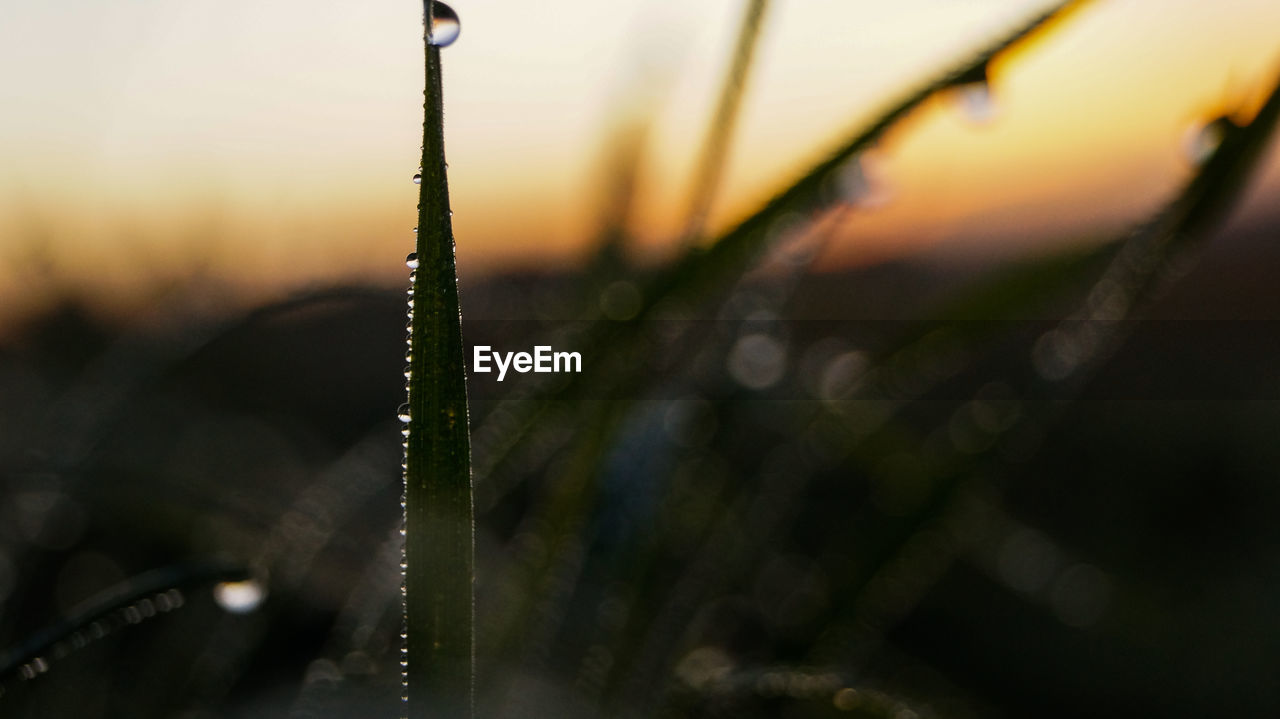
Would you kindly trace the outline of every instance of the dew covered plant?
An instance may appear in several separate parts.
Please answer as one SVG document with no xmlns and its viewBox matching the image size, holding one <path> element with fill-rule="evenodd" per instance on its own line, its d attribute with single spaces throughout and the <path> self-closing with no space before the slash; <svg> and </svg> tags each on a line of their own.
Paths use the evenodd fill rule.
<svg viewBox="0 0 1280 719">
<path fill-rule="evenodd" d="M 454 43 L 461 29 L 457 14 L 446 4 L 428 0 L 424 3 L 425 97 L 421 163 L 412 180 L 420 187 L 416 248 L 405 263 L 412 269 L 408 301 L 409 330 L 406 372 L 408 401 L 398 414 L 404 426 L 404 609 L 403 656 L 404 710 L 408 719 L 471 717 L 473 704 L 474 642 L 474 537 L 468 413 L 457 277 L 444 148 L 440 49 Z"/>
</svg>

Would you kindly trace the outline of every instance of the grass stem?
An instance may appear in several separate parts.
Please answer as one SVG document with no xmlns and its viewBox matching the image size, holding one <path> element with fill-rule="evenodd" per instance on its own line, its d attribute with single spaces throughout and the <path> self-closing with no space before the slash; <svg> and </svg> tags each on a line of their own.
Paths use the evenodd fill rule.
<svg viewBox="0 0 1280 719">
<path fill-rule="evenodd" d="M 409 719 L 471 717 L 473 713 L 474 637 L 474 535 L 467 397 L 456 268 L 444 153 L 440 48 L 429 42 L 433 0 L 424 5 L 427 22 L 425 108 L 417 247 L 418 267 L 414 276 L 410 309 L 411 323 L 408 394 L 410 420 L 405 447 L 405 605 L 406 712 Z"/>
</svg>

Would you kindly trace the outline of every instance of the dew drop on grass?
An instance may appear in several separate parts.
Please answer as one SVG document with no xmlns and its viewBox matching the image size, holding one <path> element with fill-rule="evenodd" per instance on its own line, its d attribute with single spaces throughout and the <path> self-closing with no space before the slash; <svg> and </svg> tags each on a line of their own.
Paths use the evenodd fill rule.
<svg viewBox="0 0 1280 719">
<path fill-rule="evenodd" d="M 399 419 L 402 423 L 408 424 L 411 420 L 409 405 L 406 402 L 399 407 L 397 415 Z"/>
<path fill-rule="evenodd" d="M 422 178 L 421 173 L 415 173 L 412 178 L 413 184 L 421 184 Z"/>
<path fill-rule="evenodd" d="M 855 154 L 834 171 L 830 179 L 830 185 L 832 198 L 850 207 L 865 209 L 873 209 L 885 206 L 893 197 L 882 178 L 883 174 L 877 151 L 869 150 Z"/>
<path fill-rule="evenodd" d="M 996 107 L 992 95 L 989 69 L 986 64 L 972 69 L 958 77 L 951 86 L 952 96 L 965 116 L 973 123 L 984 124 L 991 122 L 996 117 Z"/>
<path fill-rule="evenodd" d="M 429 42 L 433 45 L 439 47 L 447 47 L 457 40 L 460 33 L 460 21 L 458 15 L 451 7 L 444 3 L 437 0 L 432 4 L 433 10 Z"/>
<path fill-rule="evenodd" d="M 408 268 L 413 269 L 417 269 L 419 266 L 419 261 L 416 252 L 412 252 L 407 255 L 405 263 Z"/>
<path fill-rule="evenodd" d="M 258 580 L 248 580 L 221 582 L 215 585 L 213 592 L 215 602 L 224 610 L 233 614 L 247 614 L 257 609 L 266 597 L 266 590 Z"/>
<path fill-rule="evenodd" d="M 1206 162 L 1216 151 L 1221 144 L 1227 132 L 1227 125 L 1230 121 L 1224 117 L 1220 117 L 1206 123 L 1194 126 L 1189 129 L 1184 137 L 1183 143 L 1185 156 L 1190 163 L 1197 166 Z"/>
<path fill-rule="evenodd" d="M 873 195 L 872 183 L 868 177 L 864 159 L 861 153 L 857 153 L 841 166 L 835 179 L 838 195 L 845 203 L 856 206 L 861 204 Z"/>
<path fill-rule="evenodd" d="M 988 124 L 996 118 L 996 107 L 989 83 L 984 81 L 969 83 L 955 87 L 956 99 L 963 113 L 969 121 L 975 124 Z"/>
</svg>

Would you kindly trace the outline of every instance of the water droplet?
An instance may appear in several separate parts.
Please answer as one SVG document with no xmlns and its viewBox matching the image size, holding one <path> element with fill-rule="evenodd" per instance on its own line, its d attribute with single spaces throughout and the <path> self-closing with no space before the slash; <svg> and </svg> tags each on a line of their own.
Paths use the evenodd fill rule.
<svg viewBox="0 0 1280 719">
<path fill-rule="evenodd" d="M 996 106 L 992 95 L 990 85 L 985 81 L 958 86 L 955 90 L 957 99 L 962 111 L 968 120 L 976 124 L 987 124 L 996 118 Z"/>
<path fill-rule="evenodd" d="M 848 207 L 863 209 L 875 209 L 888 204 L 892 198 L 892 193 L 884 180 L 883 159 L 877 148 L 871 147 L 853 155 L 833 171 L 828 179 L 828 193 L 832 201 L 844 203 Z M 792 232 L 799 238 L 803 238 L 803 232 Z"/>
<path fill-rule="evenodd" d="M 1194 165 L 1200 165 L 1207 161 L 1216 151 L 1226 136 L 1230 120 L 1225 117 L 1218 117 L 1204 124 L 1194 126 L 1188 130 L 1183 140 L 1184 152 L 1188 161 Z"/>
<path fill-rule="evenodd" d="M 222 582 L 215 586 L 213 592 L 216 603 L 225 611 L 235 614 L 247 614 L 257 609 L 265 598 L 266 594 L 265 588 L 257 580 L 250 580 Z"/>
<path fill-rule="evenodd" d="M 412 178 L 413 184 L 421 184 L 422 179 L 422 175 L 419 173 L 415 173 Z"/>
<path fill-rule="evenodd" d="M 987 124 L 996 117 L 996 107 L 992 96 L 989 69 L 984 65 L 973 69 L 957 78 L 952 85 L 953 97 L 968 120 L 977 124 Z"/>
<path fill-rule="evenodd" d="M 413 269 L 417 269 L 419 266 L 419 261 L 416 252 L 412 252 L 407 255 L 405 263 L 408 268 Z"/>
<path fill-rule="evenodd" d="M 397 413 L 399 420 L 403 423 L 408 424 L 411 420 L 410 410 L 409 405 L 406 403 L 400 406 Z"/>
<path fill-rule="evenodd" d="M 457 40 L 460 33 L 460 21 L 458 15 L 451 7 L 444 3 L 437 0 L 432 4 L 433 12 L 431 22 L 430 36 L 428 40 L 432 45 L 439 47 L 447 47 Z"/>
<path fill-rule="evenodd" d="M 857 205 L 872 194 L 871 184 L 868 178 L 862 155 L 860 153 L 854 155 L 839 168 L 836 178 L 836 188 L 841 198 L 848 204 Z"/>
</svg>

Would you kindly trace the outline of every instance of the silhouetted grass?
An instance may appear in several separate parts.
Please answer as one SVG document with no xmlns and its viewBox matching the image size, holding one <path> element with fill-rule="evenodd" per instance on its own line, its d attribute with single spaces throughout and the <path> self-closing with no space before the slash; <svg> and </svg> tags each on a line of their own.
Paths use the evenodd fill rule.
<svg viewBox="0 0 1280 719">
<path fill-rule="evenodd" d="M 426 68 L 423 141 L 416 264 L 409 303 L 411 326 L 407 372 L 408 398 L 405 435 L 405 611 L 406 710 L 408 717 L 472 717 L 474 668 L 474 526 L 465 363 L 444 146 L 440 48 L 431 42 L 434 1 L 424 3 Z"/>
</svg>

